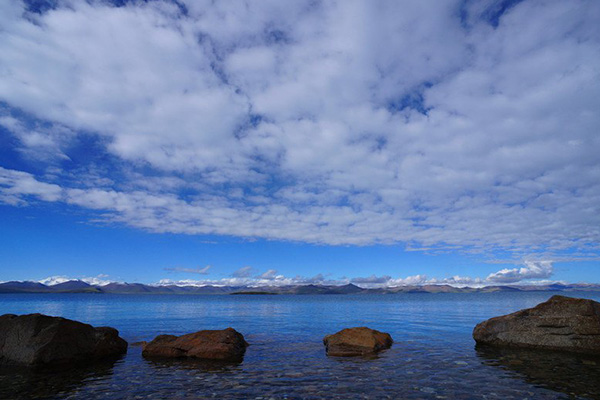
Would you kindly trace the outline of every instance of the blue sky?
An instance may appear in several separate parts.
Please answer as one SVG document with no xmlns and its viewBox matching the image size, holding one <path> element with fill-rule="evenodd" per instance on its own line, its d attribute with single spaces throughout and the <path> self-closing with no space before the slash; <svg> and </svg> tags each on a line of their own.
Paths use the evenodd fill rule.
<svg viewBox="0 0 600 400">
<path fill-rule="evenodd" d="M 123 281 L 151 283 L 238 284 L 355 283 L 365 286 L 437 283 L 468 285 L 544 282 L 600 282 L 600 27 L 600 4 L 595 1 L 358 1 L 228 2 L 155 0 L 151 1 L 8 1 L 0 7 L 0 281 L 83 278 L 91 282 Z"/>
</svg>

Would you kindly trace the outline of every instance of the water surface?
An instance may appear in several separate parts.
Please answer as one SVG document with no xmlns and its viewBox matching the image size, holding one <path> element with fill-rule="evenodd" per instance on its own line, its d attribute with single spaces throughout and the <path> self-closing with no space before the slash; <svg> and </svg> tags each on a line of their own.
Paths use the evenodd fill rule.
<svg viewBox="0 0 600 400">
<path fill-rule="evenodd" d="M 114 326 L 129 343 L 150 339 L 164 333 L 179 335 L 203 329 L 222 329 L 230 326 L 242 333 L 250 344 L 243 362 L 236 365 L 218 365 L 179 361 L 150 361 L 142 359 L 140 347 L 131 347 L 122 359 L 89 367 L 49 372 L 33 372 L 25 370 L 0 371 L 0 398 L 134 399 L 138 398 L 177 399 L 214 398 L 315 399 L 322 398 L 511 399 L 600 398 L 600 359 L 556 353 L 504 351 L 476 348 L 471 335 L 473 327 L 482 320 L 533 306 L 548 299 L 553 293 L 547 292 L 505 293 L 418 293 L 387 295 L 325 295 L 229 296 L 66 294 L 0 294 L 0 313 L 23 314 L 37 312 L 74 319 L 97 326 Z M 371 359 L 326 357 L 322 340 L 323 336 L 351 326 L 366 326 L 390 333 L 395 342 L 392 348 Z M 600 292 L 570 292 L 568 296 L 590 298 L 600 301 Z"/>
</svg>

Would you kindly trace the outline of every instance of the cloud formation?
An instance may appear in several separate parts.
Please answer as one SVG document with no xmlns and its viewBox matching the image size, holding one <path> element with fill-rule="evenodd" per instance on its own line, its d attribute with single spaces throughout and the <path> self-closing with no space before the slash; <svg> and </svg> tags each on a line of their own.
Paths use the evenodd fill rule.
<svg viewBox="0 0 600 400">
<path fill-rule="evenodd" d="M 508 269 L 503 269 L 497 272 L 491 274 L 485 279 L 490 282 L 505 283 L 512 283 L 521 281 L 527 279 L 546 279 L 553 275 L 553 264 L 549 261 L 526 261 L 524 266 L 520 268 Z"/>
<path fill-rule="evenodd" d="M 212 267 L 208 265 L 202 268 L 197 268 L 175 267 L 170 267 L 164 268 L 164 270 L 169 271 L 175 272 L 190 273 L 196 274 L 205 275 L 209 274 L 209 271 Z"/>
<path fill-rule="evenodd" d="M 320 273 L 311 277 L 299 276 L 287 277 L 272 268 L 262 273 L 256 274 L 255 269 L 249 266 L 243 267 L 234 272 L 231 276 L 218 279 L 211 278 L 201 279 L 162 279 L 154 284 L 159 285 L 202 286 L 210 285 L 215 286 L 241 286 L 258 287 L 262 286 L 315 285 L 345 285 L 351 283 L 364 288 L 383 288 L 403 286 L 446 285 L 461 287 L 479 287 L 500 284 L 525 284 L 532 285 L 553 283 L 550 279 L 553 274 L 553 263 L 549 261 L 526 261 L 521 268 L 503 269 L 491 274 L 486 279 L 464 276 L 455 276 L 443 278 L 429 277 L 422 274 L 404 277 L 376 276 L 331 279 Z M 54 285 L 72 280 L 78 279 L 90 284 L 103 286 L 112 282 L 107 275 L 101 274 L 95 277 L 73 278 L 61 275 L 48 277 L 37 282 L 49 285 Z M 164 268 L 169 271 L 186 272 L 207 275 L 211 265 L 201 269 L 177 268 Z"/>
<path fill-rule="evenodd" d="M 78 280 L 82 281 L 91 285 L 104 286 L 115 281 L 110 280 L 108 275 L 104 274 L 100 274 L 94 277 L 73 278 L 61 275 L 59 276 L 51 276 L 37 281 L 45 285 L 51 286 L 74 280 Z"/>
<path fill-rule="evenodd" d="M 593 0 L 520 1 L 506 10 L 493 1 L 340 2 L 262 1 L 243 6 L 234 2 L 127 2 L 120 8 L 105 1 L 57 2 L 55 7 L 36 12 L 20 1 L 0 3 L 0 133 L 11 146 L 4 150 L 24 161 L 13 166 L 0 161 L 0 202 L 21 207 L 38 201 L 57 202 L 94 211 L 93 220 L 115 222 L 154 232 L 228 235 L 335 245 L 402 244 L 412 248 L 527 254 L 597 256 L 600 251 L 600 136 L 600 51 L 600 4 Z M 508 279 L 521 271 L 508 271 L 491 279 Z"/>
<path fill-rule="evenodd" d="M 163 285 L 182 285 L 203 286 L 207 285 L 222 286 L 278 286 L 314 284 L 321 285 L 345 285 L 351 283 L 366 288 L 374 288 L 408 286 L 439 285 L 447 285 L 461 287 L 478 287 L 502 284 L 547 284 L 553 282 L 548 280 L 553 274 L 553 261 L 526 261 L 521 268 L 503 269 L 491 274 L 486 279 L 466 276 L 454 276 L 442 278 L 428 276 L 421 274 L 411 276 L 394 278 L 388 275 L 380 276 L 373 275 L 366 277 L 362 277 L 331 279 L 326 277 L 322 274 L 318 274 L 312 277 L 297 276 L 293 277 L 287 277 L 272 269 L 268 270 L 261 274 L 255 275 L 252 267 L 244 267 L 237 271 L 230 277 L 218 279 L 189 280 L 180 280 L 162 279 L 156 284 Z"/>
<path fill-rule="evenodd" d="M 235 278 L 248 278 L 254 273 L 254 269 L 253 268 L 249 266 L 244 266 L 246 267 L 242 267 L 237 270 L 233 272 L 232 276 Z"/>
</svg>

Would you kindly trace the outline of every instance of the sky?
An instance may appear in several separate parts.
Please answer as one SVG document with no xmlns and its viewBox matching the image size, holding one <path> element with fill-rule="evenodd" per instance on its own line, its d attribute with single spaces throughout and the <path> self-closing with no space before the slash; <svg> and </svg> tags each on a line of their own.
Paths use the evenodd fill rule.
<svg viewBox="0 0 600 400">
<path fill-rule="evenodd" d="M 74 278 L 96 283 L 113 282 L 275 285 L 309 283 L 379 286 L 436 283 L 476 285 L 576 282 L 600 283 L 600 2 L 593 0 L 302 1 L 99 0 L 12 0 L 0 2 L 0 281 L 31 280 L 53 283 Z"/>
</svg>

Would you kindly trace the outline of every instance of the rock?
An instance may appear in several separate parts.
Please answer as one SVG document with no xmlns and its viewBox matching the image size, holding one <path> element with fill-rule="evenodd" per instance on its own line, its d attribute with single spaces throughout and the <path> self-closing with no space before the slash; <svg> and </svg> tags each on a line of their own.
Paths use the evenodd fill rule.
<svg viewBox="0 0 600 400">
<path fill-rule="evenodd" d="M 53 317 L 40 314 L 32 314 L 19 316 L 12 314 L 0 315 L 0 365 L 48 366 L 58 364 L 75 363 L 119 356 L 127 351 L 127 342 L 118 336 L 118 332 L 115 328 L 105 327 L 95 328 L 87 324 L 59 317 Z"/>
<path fill-rule="evenodd" d="M 142 353 L 143 357 L 194 358 L 209 360 L 232 361 L 240 361 L 243 357 L 248 344 L 244 339 L 243 335 L 231 328 L 221 330 L 205 330 L 180 336 L 168 335 L 159 335 L 144 347 Z"/>
<path fill-rule="evenodd" d="M 590 354 L 600 354 L 600 303 L 586 299 L 572 298 L 556 295 L 545 302 L 534 307 L 503 316 L 492 318 L 479 324 L 474 328 L 473 337 L 478 344 L 506 347 L 534 348 L 566 351 Z"/>
<path fill-rule="evenodd" d="M 323 342 L 326 347 L 327 355 L 334 356 L 352 356 L 373 354 L 392 346 L 393 340 L 389 334 L 381 332 L 365 327 L 356 327 L 344 329 L 334 334 L 325 336 Z"/>
</svg>

